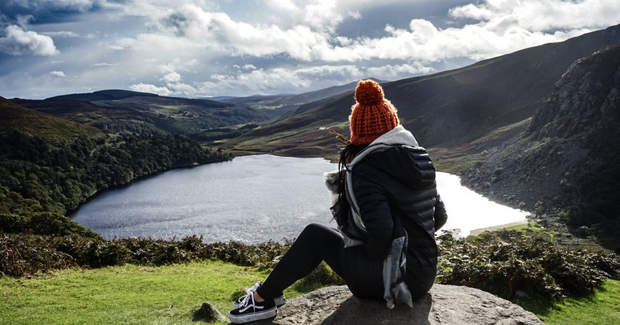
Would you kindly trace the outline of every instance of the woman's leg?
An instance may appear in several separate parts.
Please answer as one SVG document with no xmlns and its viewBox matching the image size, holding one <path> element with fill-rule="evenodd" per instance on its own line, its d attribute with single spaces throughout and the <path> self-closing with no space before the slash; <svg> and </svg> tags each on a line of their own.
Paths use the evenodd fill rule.
<svg viewBox="0 0 620 325">
<path fill-rule="evenodd" d="M 383 261 L 370 259 L 364 250 L 363 246 L 345 248 L 341 234 L 332 228 L 317 224 L 310 224 L 302 232 L 299 237 L 283 257 L 264 283 L 257 291 L 260 298 L 269 299 L 283 295 L 282 291 L 298 280 L 308 275 L 324 260 L 347 284 L 352 293 L 359 298 L 368 299 L 383 299 L 383 282 L 382 273 Z"/>
<path fill-rule="evenodd" d="M 290 248 L 281 259 L 272 272 L 262 285 L 257 291 L 258 295 L 262 298 L 269 299 L 282 295 L 282 291 L 291 285 L 296 281 L 308 275 L 324 260 L 338 275 L 342 276 L 340 261 L 340 254 L 344 249 L 342 237 L 339 232 L 331 228 L 318 224 L 309 224 L 301 233 Z"/>
</svg>

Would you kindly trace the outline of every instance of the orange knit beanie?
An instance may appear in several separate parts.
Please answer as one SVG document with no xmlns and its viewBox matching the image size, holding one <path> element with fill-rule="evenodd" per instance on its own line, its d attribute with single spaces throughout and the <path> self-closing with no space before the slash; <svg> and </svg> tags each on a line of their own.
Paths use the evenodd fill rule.
<svg viewBox="0 0 620 325">
<path fill-rule="evenodd" d="M 363 80 L 358 83 L 355 93 L 356 104 L 352 108 L 352 112 L 349 118 L 351 134 L 350 142 L 355 145 L 367 145 L 383 134 L 393 129 L 400 124 L 396 109 L 389 100 L 385 99 L 382 87 L 376 82 L 372 80 Z"/>
</svg>

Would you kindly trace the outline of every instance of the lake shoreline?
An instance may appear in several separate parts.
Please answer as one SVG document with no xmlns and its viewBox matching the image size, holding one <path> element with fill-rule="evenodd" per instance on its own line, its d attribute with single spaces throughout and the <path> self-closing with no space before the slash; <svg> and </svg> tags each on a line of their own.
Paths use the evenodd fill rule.
<svg viewBox="0 0 620 325">
<path fill-rule="evenodd" d="M 525 220 L 509 223 L 501 225 L 482 228 L 475 229 L 471 230 L 468 236 L 468 237 L 473 236 L 477 236 L 481 234 L 486 231 L 495 231 L 503 229 L 521 225 L 525 225 L 528 224 L 528 220 L 526 218 Z"/>
<path fill-rule="evenodd" d="M 98 233 L 107 239 L 137 237 L 161 239 L 181 238 L 193 235 L 202 235 L 207 242 L 239 241 L 245 244 L 258 244 L 269 240 L 277 241 L 296 237 L 308 223 L 328 224 L 332 217 L 329 208 L 329 199 L 322 175 L 337 168 L 337 165 L 322 158 L 281 157 L 276 155 L 258 155 L 239 156 L 224 164 L 213 163 L 187 169 L 182 168 L 135 182 L 130 186 L 100 193 L 70 216 L 76 222 Z M 516 222 L 525 222 L 526 212 L 514 210 L 497 204 L 463 186 L 458 176 L 445 173 L 437 172 L 437 186 L 448 211 L 448 221 L 444 227 L 465 234 L 471 232 L 489 230 Z M 247 223 L 249 219 L 253 220 L 251 228 L 237 226 Z"/>
</svg>

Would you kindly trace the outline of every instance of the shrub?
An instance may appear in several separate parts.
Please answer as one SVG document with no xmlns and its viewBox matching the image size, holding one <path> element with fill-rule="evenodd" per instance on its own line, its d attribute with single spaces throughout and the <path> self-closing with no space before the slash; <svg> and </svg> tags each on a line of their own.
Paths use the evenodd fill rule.
<svg viewBox="0 0 620 325">
<path fill-rule="evenodd" d="M 325 262 L 321 262 L 318 267 L 313 270 L 310 274 L 299 281 L 296 285 L 296 289 L 299 291 L 309 291 L 328 285 L 344 285 L 345 281 L 328 266 Z"/>
<path fill-rule="evenodd" d="M 35 213 L 31 216 L 27 216 L 11 214 L 0 213 L 0 231 L 7 233 L 20 233 L 29 232 L 33 234 L 55 236 L 65 236 L 74 234 L 91 238 L 101 238 L 98 234 L 63 215 L 56 213 L 44 212 Z"/>
<path fill-rule="evenodd" d="M 64 236 L 49 236 L 24 233 L 20 234 L 7 234 L 0 232 L 0 274 L 12 276 L 25 276 L 45 272 L 54 269 L 63 269 L 76 266 L 96 268 L 130 263 L 140 265 L 151 265 L 156 266 L 190 262 L 194 260 L 203 260 L 216 259 L 245 266 L 270 267 L 274 259 L 285 252 L 291 243 L 282 244 L 274 242 L 269 242 L 256 245 L 247 245 L 236 242 L 222 243 L 204 243 L 201 237 L 194 236 L 186 237 L 179 241 L 155 240 L 147 238 L 134 238 L 110 240 L 80 236 L 75 234 Z"/>
<path fill-rule="evenodd" d="M 594 253 L 584 250 L 570 251 L 554 243 L 546 242 L 542 239 L 523 235 L 522 233 L 513 231 L 502 231 L 494 233 L 486 232 L 473 240 L 461 239 L 456 240 L 450 236 L 440 236 L 440 254 L 437 279 L 439 283 L 465 285 L 478 288 L 508 299 L 514 299 L 517 291 L 523 291 L 529 295 L 551 301 L 567 296 L 587 294 L 603 283 L 606 278 L 619 276 L 620 259 L 616 254 Z"/>
</svg>

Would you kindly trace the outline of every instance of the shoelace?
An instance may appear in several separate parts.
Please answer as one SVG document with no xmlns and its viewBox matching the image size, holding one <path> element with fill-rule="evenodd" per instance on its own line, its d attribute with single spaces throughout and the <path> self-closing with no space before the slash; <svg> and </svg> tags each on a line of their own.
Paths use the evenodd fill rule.
<svg viewBox="0 0 620 325">
<path fill-rule="evenodd" d="M 257 291 L 257 289 L 263 284 L 261 283 L 263 282 L 259 281 L 253 285 L 249 290 L 249 293 L 253 293 L 253 292 Z M 240 308 L 241 306 L 241 305 L 246 298 L 247 300 L 247 294 L 245 297 L 241 298 L 238 299 L 237 303 L 239 303 Z"/>
<path fill-rule="evenodd" d="M 255 306 L 254 293 L 252 292 L 250 292 L 243 300 L 240 304 L 240 309 L 249 306 L 249 303 L 251 299 L 251 302 L 253 307 Z"/>
</svg>

